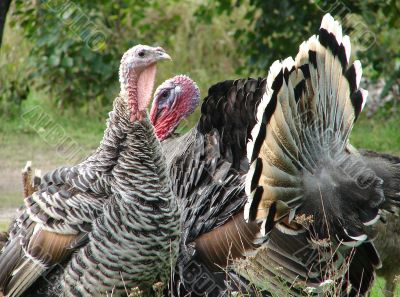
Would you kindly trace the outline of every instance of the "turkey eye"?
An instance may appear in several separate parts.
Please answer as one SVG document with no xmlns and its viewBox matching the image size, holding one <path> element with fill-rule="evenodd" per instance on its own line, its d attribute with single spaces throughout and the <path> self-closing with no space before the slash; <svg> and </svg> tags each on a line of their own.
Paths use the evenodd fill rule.
<svg viewBox="0 0 400 297">
<path fill-rule="evenodd" d="M 165 90 L 162 94 L 162 96 L 163 98 L 167 98 L 169 95 L 169 90 Z"/>
<path fill-rule="evenodd" d="M 138 56 L 140 57 L 144 57 L 145 56 L 145 52 L 142 50 L 143 51 L 139 51 Z"/>
</svg>

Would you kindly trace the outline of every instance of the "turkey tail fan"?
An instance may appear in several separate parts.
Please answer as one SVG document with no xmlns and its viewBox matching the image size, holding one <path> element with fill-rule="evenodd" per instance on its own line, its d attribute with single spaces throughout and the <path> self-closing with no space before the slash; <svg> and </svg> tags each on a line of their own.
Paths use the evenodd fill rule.
<svg viewBox="0 0 400 297">
<path fill-rule="evenodd" d="M 252 138 L 247 147 L 248 159 L 251 164 L 246 180 L 245 188 L 248 199 L 245 208 L 245 219 L 262 222 L 262 235 L 266 235 L 277 222 L 277 228 L 288 234 L 296 234 L 305 230 L 296 221 L 297 214 L 312 216 L 315 235 L 318 239 L 328 238 L 352 247 L 360 244 L 367 239 L 364 228 L 379 219 L 379 207 L 384 200 L 382 181 L 353 148 L 348 143 L 352 128 L 365 103 L 367 92 L 359 87 L 362 73 L 360 61 L 349 64 L 350 52 L 350 41 L 348 36 L 342 36 L 341 25 L 328 14 L 323 18 L 318 36 L 313 36 L 301 45 L 295 60 L 291 58 L 273 63 L 268 74 L 266 91 L 257 111 L 257 122 L 252 131 Z"/>
</svg>

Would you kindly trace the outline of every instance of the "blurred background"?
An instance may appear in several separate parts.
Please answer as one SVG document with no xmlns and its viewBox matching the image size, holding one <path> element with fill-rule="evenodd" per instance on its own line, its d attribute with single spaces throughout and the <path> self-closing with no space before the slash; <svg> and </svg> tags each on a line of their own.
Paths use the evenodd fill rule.
<svg viewBox="0 0 400 297">
<path fill-rule="evenodd" d="M 298 46 L 318 30 L 323 15 L 328 12 L 341 21 L 345 32 L 350 35 L 352 42 L 352 59 L 361 59 L 364 72 L 363 85 L 370 91 L 369 102 L 355 129 L 351 141 L 356 147 L 367 148 L 400 155 L 400 116 L 398 108 L 400 101 L 400 2 L 395 0 L 322 1 L 208 0 L 155 0 L 149 1 L 127 0 L 105 1 L 61 0 L 0 0 L 0 229 L 4 229 L 15 208 L 22 203 L 21 171 L 27 160 L 32 160 L 34 166 L 44 172 L 59 165 L 76 163 L 98 146 L 103 132 L 107 115 L 118 92 L 118 67 L 121 56 L 130 47 L 139 43 L 162 46 L 173 58 L 173 63 L 160 63 L 156 85 L 176 74 L 187 74 L 198 83 L 204 98 L 209 87 L 218 81 L 243 77 L 266 76 L 268 67 L 274 60 L 296 55 Z M 199 110 L 178 128 L 184 132 L 197 121 Z"/>
</svg>

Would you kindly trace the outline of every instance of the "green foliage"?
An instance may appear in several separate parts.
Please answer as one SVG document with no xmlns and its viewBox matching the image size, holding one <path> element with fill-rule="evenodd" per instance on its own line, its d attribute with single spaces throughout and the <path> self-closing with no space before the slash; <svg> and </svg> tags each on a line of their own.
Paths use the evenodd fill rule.
<svg viewBox="0 0 400 297">
<path fill-rule="evenodd" d="M 229 14 L 242 5 L 248 6 L 245 16 L 250 26 L 237 29 L 235 33 L 236 37 L 240 40 L 241 49 L 247 59 L 246 64 L 242 65 L 240 71 L 246 75 L 250 70 L 259 71 L 264 74 L 274 60 L 295 54 L 298 46 L 310 32 L 314 32 L 319 25 L 323 13 L 317 10 L 314 5 L 311 5 L 307 2 L 299 0 L 292 1 L 286 0 L 276 2 L 272 1 L 253 0 L 238 2 L 233 5 L 230 1 L 220 0 L 220 10 L 213 10 L 204 4 L 201 8 L 201 17 L 208 18 L 218 12 L 225 12 Z"/>
<path fill-rule="evenodd" d="M 244 6 L 247 12 L 245 16 L 249 26 L 235 29 L 235 35 L 239 42 L 240 48 L 244 57 L 248 57 L 247 61 L 239 69 L 242 74 L 248 75 L 250 71 L 258 72 L 264 75 L 269 66 L 277 59 L 282 59 L 296 54 L 299 45 L 312 34 L 316 33 L 324 14 L 328 12 L 342 22 L 345 33 L 350 35 L 353 46 L 353 54 L 363 62 L 367 77 L 373 80 L 383 77 L 387 83 L 382 96 L 389 92 L 394 93 L 392 88 L 399 88 L 400 62 L 398 47 L 400 40 L 400 1 L 360 0 L 355 1 L 345 0 L 338 1 L 318 0 L 311 1 L 293 0 L 269 1 L 259 0 L 238 1 L 222 0 L 205 2 L 197 11 L 197 17 L 208 21 L 224 13 L 230 14 Z"/>
<path fill-rule="evenodd" d="M 399 53 L 400 35 L 400 20 L 398 16 L 400 15 L 400 3 L 395 1 L 390 1 L 388 5 L 380 7 L 373 11 L 364 8 L 362 12 L 362 16 L 368 27 L 374 34 L 375 42 L 373 46 L 367 50 L 358 52 L 358 57 L 364 62 L 366 75 L 375 82 L 379 79 L 384 79 L 385 85 L 381 94 L 382 98 L 386 97 L 387 101 L 379 104 L 384 108 L 380 111 L 389 114 L 398 111 L 396 107 L 400 102 L 400 57 Z"/>
<path fill-rule="evenodd" d="M 399 1 L 384 1 L 376 0 L 338 1 L 316 0 L 312 1 L 284 0 L 277 2 L 258 0 L 233 1 L 229 0 L 186 1 L 168 0 L 137 1 L 133 0 L 105 2 L 97 0 L 93 1 L 73 0 L 66 1 L 56 0 L 25 1 L 16 0 L 12 10 L 13 30 L 20 26 L 30 46 L 26 54 L 25 72 L 29 72 L 28 84 L 51 94 L 52 101 L 62 108 L 70 106 L 86 108 L 88 114 L 96 114 L 112 101 L 118 91 L 117 73 L 120 57 L 127 48 L 138 43 L 163 46 L 174 58 L 173 63 L 161 65 L 158 83 L 174 74 L 183 73 L 190 75 L 198 82 L 203 95 L 213 83 L 238 76 L 265 76 L 269 65 L 275 60 L 296 54 L 299 43 L 317 31 L 323 14 L 329 12 L 342 21 L 345 32 L 351 35 L 353 46 L 353 54 L 362 60 L 367 78 L 374 80 L 382 77 L 387 82 L 382 95 L 390 94 L 393 98 L 399 91 L 400 60 L 397 49 L 400 41 Z M 18 104 L 18 100 L 2 100 Z M 12 90 L 13 86 L 5 85 L 6 90 Z M 387 105 L 390 109 L 394 103 L 390 101 Z M 25 90 L 22 83 L 20 89 Z"/>
<path fill-rule="evenodd" d="M 8 117 L 14 115 L 19 111 L 22 101 L 26 100 L 30 90 L 28 81 L 29 71 L 23 58 L 21 58 L 10 43 L 10 41 L 18 43 L 22 50 L 21 40 L 18 35 L 12 36 L 6 34 L 2 49 L 2 54 L 0 57 L 0 114 L 8 116 Z"/>
<path fill-rule="evenodd" d="M 389 65 L 398 54 L 395 46 L 399 35 L 392 36 L 394 32 L 400 32 L 400 21 L 398 17 L 400 6 L 396 1 L 385 2 L 377 0 L 361 1 L 350 1 L 346 0 L 338 1 L 317 0 L 308 2 L 300 0 L 285 0 L 277 2 L 258 0 L 239 1 L 235 2 L 224 0 L 218 0 L 201 5 L 196 15 L 205 20 L 209 20 L 221 13 L 231 13 L 242 6 L 247 6 L 245 17 L 249 22 L 249 27 L 236 29 L 235 35 L 242 41 L 241 45 L 248 58 L 247 66 L 264 71 L 266 66 L 270 65 L 274 60 L 295 54 L 301 42 L 311 34 L 316 33 L 324 14 L 328 12 L 341 20 L 345 31 L 352 39 L 353 44 L 356 44 L 356 49 L 361 58 L 369 57 L 365 64 L 371 61 L 379 72 L 389 69 L 393 69 L 393 65 Z"/>
<path fill-rule="evenodd" d="M 36 87 L 47 91 L 55 97 L 62 108 L 67 104 L 81 105 L 88 101 L 97 100 L 101 102 L 107 97 L 100 85 L 113 86 L 117 62 L 119 61 L 114 59 L 112 53 L 115 49 L 106 45 L 102 40 L 96 43 L 96 32 L 100 32 L 98 36 L 103 37 L 106 29 L 98 24 L 101 17 L 94 9 L 90 9 L 94 2 L 87 2 L 88 12 L 73 2 L 49 1 L 40 2 L 34 1 L 23 1 L 17 0 L 14 15 L 14 26 L 18 25 L 22 27 L 26 38 L 32 45 L 28 60 L 32 74 L 31 78 Z"/>
<path fill-rule="evenodd" d="M 61 108 L 68 105 L 76 107 L 93 103 L 95 107 L 99 107 L 113 99 L 117 86 L 117 76 L 119 61 L 122 54 L 126 49 L 151 35 L 153 29 L 149 23 L 145 22 L 148 10 L 162 10 L 158 2 L 125 1 L 103 3 L 103 1 L 63 1 L 59 0 L 45 1 L 28 1 L 16 0 L 13 26 L 20 25 L 23 29 L 26 38 L 32 45 L 29 57 L 29 64 L 32 70 L 32 78 L 37 88 L 47 91 L 56 98 Z M 166 22 L 170 25 L 165 26 L 165 30 L 174 25 L 172 22 Z"/>
<path fill-rule="evenodd" d="M 28 1 L 16 0 L 12 16 L 13 28 L 21 27 L 25 38 L 31 46 L 28 54 L 24 54 L 31 73 L 30 81 L 37 89 L 46 91 L 60 107 L 85 107 L 89 114 L 94 114 L 105 105 L 109 105 L 118 91 L 117 76 L 119 61 L 123 52 L 133 45 L 140 43 L 163 46 L 173 56 L 173 63 L 160 65 L 159 83 L 174 74 L 184 73 L 193 76 L 204 94 L 210 85 L 222 79 L 231 78 L 241 62 L 241 53 L 237 52 L 231 27 L 235 27 L 234 22 L 241 22 L 242 10 L 230 17 L 222 16 L 209 22 L 201 22 L 193 16 L 198 6 L 195 1 L 139 1 L 135 0 L 107 2 L 99 1 L 63 1 L 59 0 L 43 1 Z"/>
<path fill-rule="evenodd" d="M 22 101 L 26 99 L 29 93 L 29 87 L 26 83 L 26 76 L 21 68 L 17 68 L 15 64 L 10 64 L 1 65 L 3 71 L 0 72 L 0 88 L 2 92 L 0 99 L 0 114 L 10 115 L 14 114 L 18 111 Z M 6 72 L 9 75 L 5 76 Z"/>
</svg>

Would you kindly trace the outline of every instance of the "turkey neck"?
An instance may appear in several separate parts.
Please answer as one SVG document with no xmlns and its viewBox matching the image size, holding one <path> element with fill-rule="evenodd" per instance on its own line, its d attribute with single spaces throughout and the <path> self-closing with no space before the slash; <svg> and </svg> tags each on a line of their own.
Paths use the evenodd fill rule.
<svg viewBox="0 0 400 297">
<path fill-rule="evenodd" d="M 155 128 L 158 139 L 161 141 L 165 140 L 172 132 L 174 132 L 178 125 L 180 116 L 176 110 L 174 110 L 170 113 L 162 117 L 157 121 L 156 120 Z"/>
<path fill-rule="evenodd" d="M 115 197 L 121 205 L 125 205 L 146 217 L 146 221 L 152 224 L 155 229 L 162 230 L 166 225 L 170 226 L 162 233 L 170 234 L 171 223 L 178 225 L 179 219 L 176 199 L 171 190 L 171 185 L 169 175 L 167 171 L 166 161 L 159 141 L 155 136 L 154 129 L 146 113 L 144 118 L 133 125 L 127 134 L 125 140 L 121 145 L 121 150 L 117 163 L 113 169 L 112 174 L 115 180 L 113 188 L 113 192 L 119 194 Z"/>
<path fill-rule="evenodd" d="M 117 97 L 114 102 L 113 110 L 109 113 L 104 134 L 99 146 L 94 153 L 87 158 L 81 165 L 89 168 L 100 173 L 110 172 L 113 166 L 115 166 L 119 152 L 119 147 L 121 143 L 125 138 L 126 134 L 126 129 L 129 125 L 129 122 L 126 118 L 126 105 L 121 97 Z"/>
<path fill-rule="evenodd" d="M 109 114 L 107 122 L 107 127 L 99 146 L 95 152 L 84 161 L 82 165 L 87 166 L 96 171 L 103 172 L 109 172 L 116 163 L 118 157 L 120 144 L 125 138 L 131 124 L 127 118 L 131 106 L 132 111 L 130 116 L 131 122 L 135 119 L 131 117 L 138 111 L 145 110 L 150 99 L 155 80 L 156 70 L 156 64 L 150 66 L 143 71 L 139 73 L 133 70 L 128 72 L 128 76 L 124 83 L 121 82 L 121 87 L 120 96 L 114 100 L 113 109 Z"/>
<path fill-rule="evenodd" d="M 129 70 L 126 77 L 121 84 L 121 97 L 126 98 L 128 103 L 128 109 L 130 113 L 130 119 L 132 123 L 137 119 L 141 120 L 140 115 L 138 118 L 138 113 L 143 113 L 146 109 L 150 101 L 155 79 L 156 71 L 156 64 L 148 66 L 145 70 L 139 72 L 133 69 Z"/>
<path fill-rule="evenodd" d="M 170 180 L 166 168 L 166 162 L 159 142 L 155 135 L 154 129 L 146 113 L 142 120 L 134 123 L 126 134 L 126 138 L 121 144 L 119 157 L 117 163 L 112 172 L 116 180 L 115 188 L 117 192 L 124 193 L 135 188 L 140 192 L 144 192 L 146 201 L 137 201 L 142 203 L 151 202 L 156 202 L 160 207 L 163 202 L 171 201 L 173 196 L 170 187 Z M 157 187 L 162 187 L 158 189 L 158 193 L 164 192 L 166 195 L 157 195 L 156 200 L 151 200 L 151 196 L 146 190 L 147 187 L 156 184 Z M 150 173 L 158 179 L 150 183 L 147 176 L 142 175 L 148 173 Z"/>
</svg>

